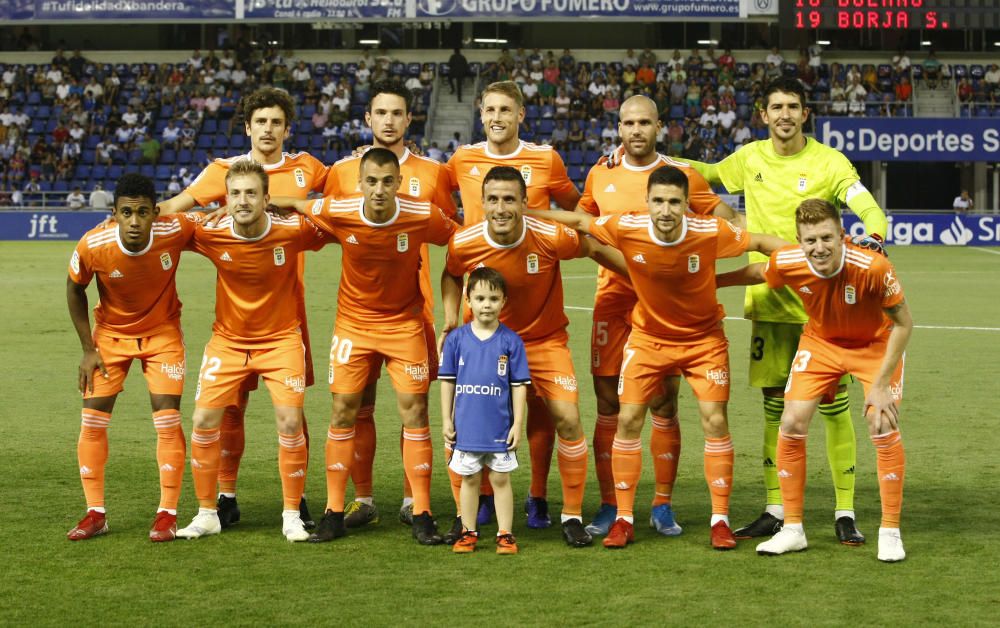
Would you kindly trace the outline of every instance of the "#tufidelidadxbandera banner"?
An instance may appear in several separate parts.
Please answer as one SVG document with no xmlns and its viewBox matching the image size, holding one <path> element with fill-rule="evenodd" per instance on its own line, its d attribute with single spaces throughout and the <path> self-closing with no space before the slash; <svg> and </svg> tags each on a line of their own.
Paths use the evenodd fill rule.
<svg viewBox="0 0 1000 628">
<path fill-rule="evenodd" d="M 854 117 L 841 118 L 821 117 L 816 119 L 816 138 L 821 142 L 844 153 L 850 160 L 867 161 L 1000 161 L 1000 120 L 993 118 L 888 118 Z"/>
<path fill-rule="evenodd" d="M 349 19 L 358 20 L 396 19 L 407 20 L 461 19 L 466 20 L 491 20 L 501 18 L 515 18 L 525 20 L 595 19 L 620 20 L 648 19 L 652 20 L 734 18 L 741 17 L 740 0 L 2 0 L 0 4 L 0 23 L 30 21 L 53 22 L 115 20 L 121 22 L 189 20 Z"/>
</svg>

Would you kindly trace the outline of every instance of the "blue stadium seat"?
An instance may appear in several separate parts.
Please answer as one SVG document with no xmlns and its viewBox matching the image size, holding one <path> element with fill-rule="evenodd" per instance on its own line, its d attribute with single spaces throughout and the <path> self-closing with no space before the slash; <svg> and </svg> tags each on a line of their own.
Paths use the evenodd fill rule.
<svg viewBox="0 0 1000 628">
<path fill-rule="evenodd" d="M 329 68 L 330 74 L 337 78 L 341 77 L 344 73 L 344 67 L 342 63 L 338 62 L 331 62 Z"/>
<path fill-rule="evenodd" d="M 922 79 L 923 75 L 923 66 L 919 64 L 911 65 L 911 75 L 913 80 L 916 81 Z"/>
<path fill-rule="evenodd" d="M 551 119 L 542 118 L 540 119 L 536 128 L 538 133 L 541 138 L 546 138 L 550 137 L 554 128 L 554 121 Z"/>
<path fill-rule="evenodd" d="M 217 132 L 217 121 L 212 118 L 208 118 L 204 120 L 201 130 L 202 133 L 213 134 Z"/>
<path fill-rule="evenodd" d="M 116 180 L 121 177 L 124 172 L 123 166 L 115 164 L 110 167 L 107 172 L 106 178 L 109 179 Z"/>
<path fill-rule="evenodd" d="M 969 66 L 969 73 L 971 77 L 975 80 L 981 80 L 984 78 L 985 72 L 984 66 L 979 64 L 973 64 Z"/>
<path fill-rule="evenodd" d="M 64 180 L 57 180 L 52 183 L 52 191 L 60 192 L 64 192 L 69 191 L 69 183 Z"/>
<path fill-rule="evenodd" d="M 198 148 L 203 148 L 207 149 L 212 147 L 214 142 L 214 135 L 201 134 L 198 138 L 196 144 Z"/>
<path fill-rule="evenodd" d="M 525 107 L 525 118 L 528 120 L 532 120 L 536 119 L 540 117 L 540 111 L 537 105 L 530 104 Z"/>
<path fill-rule="evenodd" d="M 86 179 L 90 177 L 92 168 L 89 164 L 78 164 L 75 169 L 75 175 L 77 178 Z"/>
<path fill-rule="evenodd" d="M 313 64 L 312 70 L 312 74 L 316 77 L 322 77 L 326 75 L 329 71 L 329 67 L 327 63 L 323 62 L 317 62 Z"/>
<path fill-rule="evenodd" d="M 601 152 L 594 150 L 587 150 L 584 155 L 584 164 L 592 164 L 597 163 L 601 156 Z"/>
<path fill-rule="evenodd" d="M 187 149 L 182 149 L 178 151 L 177 158 L 177 163 L 182 164 L 187 164 L 191 163 L 192 159 L 192 154 L 191 150 Z M 95 169 L 94 177 L 97 178 L 98 176 Z"/>
<path fill-rule="evenodd" d="M 798 68 L 795 63 L 785 62 L 782 67 L 782 74 L 787 77 L 796 77 L 798 72 Z"/>
<path fill-rule="evenodd" d="M 295 131 L 297 134 L 302 135 L 311 134 L 314 130 L 314 128 L 311 119 L 311 113 L 309 119 L 303 113 L 303 118 L 298 121 L 297 129 Z"/>
<path fill-rule="evenodd" d="M 98 164 L 93 166 L 91 174 L 92 178 L 101 179 L 106 177 L 108 169 L 104 164 Z"/>
<path fill-rule="evenodd" d="M 162 163 L 157 165 L 155 171 L 155 175 L 157 179 L 169 179 L 171 175 L 172 166 Z"/>
<path fill-rule="evenodd" d="M 449 72 L 449 67 L 448 63 L 443 62 L 438 64 L 437 69 L 437 75 L 444 77 L 448 76 Z"/>
<path fill-rule="evenodd" d="M 406 70 L 405 64 L 397 61 L 390 64 L 389 73 L 393 76 L 403 76 Z"/>
<path fill-rule="evenodd" d="M 469 70 L 472 75 L 475 76 L 479 74 L 482 68 L 482 64 L 478 62 L 473 62 L 469 64 Z"/>
<path fill-rule="evenodd" d="M 956 80 L 968 77 L 968 68 L 963 64 L 952 64 L 952 75 Z"/>
<path fill-rule="evenodd" d="M 583 150 L 573 149 L 568 151 L 567 160 L 570 165 L 583 165 Z"/>
<path fill-rule="evenodd" d="M 358 64 L 353 62 L 349 62 L 344 67 L 344 71 L 349 75 L 353 77 L 355 75 L 358 68 Z"/>
<path fill-rule="evenodd" d="M 214 136 L 208 136 L 210 137 L 214 137 L 214 141 L 213 144 L 215 149 L 220 149 L 224 150 L 230 148 L 230 143 L 229 138 L 227 138 L 225 134 L 221 133 Z M 212 145 L 208 146 L 203 147 L 205 148 L 211 148 Z M 200 140 L 199 142 L 199 147 L 201 147 Z"/>
<path fill-rule="evenodd" d="M 421 64 L 418 62 L 412 62 L 406 65 L 406 73 L 408 77 L 415 77 L 420 75 L 421 69 Z"/>
<path fill-rule="evenodd" d="M 155 168 L 153 165 L 145 164 L 139 168 L 140 174 L 146 177 L 151 178 L 155 178 Z"/>
</svg>

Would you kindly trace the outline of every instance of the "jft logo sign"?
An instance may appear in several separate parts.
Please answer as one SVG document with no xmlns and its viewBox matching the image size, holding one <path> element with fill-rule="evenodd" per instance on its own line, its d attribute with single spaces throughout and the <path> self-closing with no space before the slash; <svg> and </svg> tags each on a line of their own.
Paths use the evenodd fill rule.
<svg viewBox="0 0 1000 628">
<path fill-rule="evenodd" d="M 27 237 L 31 239 L 54 238 L 65 237 L 65 234 L 60 234 L 57 228 L 58 222 L 58 217 L 53 215 L 45 214 L 33 214 L 30 220 L 30 229 Z"/>
</svg>

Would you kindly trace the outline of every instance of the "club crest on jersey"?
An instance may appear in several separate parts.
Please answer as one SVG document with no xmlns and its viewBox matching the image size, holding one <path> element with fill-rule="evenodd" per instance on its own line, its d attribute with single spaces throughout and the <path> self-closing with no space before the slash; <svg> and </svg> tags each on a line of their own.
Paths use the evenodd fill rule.
<svg viewBox="0 0 1000 628">
<path fill-rule="evenodd" d="M 799 192 L 805 192 L 807 185 L 807 178 L 805 174 L 800 174 L 798 179 L 798 183 L 797 188 Z"/>
<path fill-rule="evenodd" d="M 281 266 L 285 264 L 286 258 L 284 248 L 279 246 L 273 249 L 274 261 L 275 266 Z"/>
<path fill-rule="evenodd" d="M 408 233 L 402 233 L 397 235 L 397 252 L 403 253 L 408 251 L 409 246 L 408 237 Z"/>
<path fill-rule="evenodd" d="M 527 267 L 527 274 L 538 274 L 540 270 L 539 256 L 535 253 L 528 254 L 526 259 Z"/>
<path fill-rule="evenodd" d="M 687 265 L 689 273 L 697 273 L 700 269 L 700 255 L 690 255 L 687 259 Z"/>
<path fill-rule="evenodd" d="M 408 187 L 410 196 L 416 197 L 420 196 L 421 190 L 420 179 L 416 177 L 411 177 L 409 180 L 409 185 Z"/>
<path fill-rule="evenodd" d="M 301 168 L 295 168 L 293 172 L 294 179 L 297 186 L 301 188 L 305 188 L 306 184 L 305 173 Z"/>
<path fill-rule="evenodd" d="M 503 377 L 507 375 L 508 363 L 508 355 L 502 355 L 498 357 L 497 371 L 497 375 Z"/>
<path fill-rule="evenodd" d="M 854 286 L 849 284 L 845 286 L 844 293 L 844 298 L 846 303 L 852 305 L 856 303 L 856 290 Z"/>
<path fill-rule="evenodd" d="M 163 270 L 168 270 L 173 267 L 172 260 L 168 252 L 163 252 L 159 258 L 162 266 Z"/>
<path fill-rule="evenodd" d="M 520 169 L 521 176 L 524 180 L 526 185 L 531 185 L 532 167 L 529 165 L 522 165 Z"/>
</svg>

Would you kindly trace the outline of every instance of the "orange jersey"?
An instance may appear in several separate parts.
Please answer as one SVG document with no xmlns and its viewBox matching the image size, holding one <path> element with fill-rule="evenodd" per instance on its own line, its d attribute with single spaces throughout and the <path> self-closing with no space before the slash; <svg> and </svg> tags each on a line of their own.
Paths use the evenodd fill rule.
<svg viewBox="0 0 1000 628">
<path fill-rule="evenodd" d="M 127 337 L 144 337 L 152 335 L 168 324 L 175 326 L 179 324 L 181 305 L 176 291 L 175 276 L 181 253 L 187 246 L 195 230 L 197 216 L 163 216 L 154 221 L 148 247 L 139 253 L 131 253 L 121 244 L 117 223 L 102 224 L 87 232 L 79 242 L 70 260 L 69 276 L 75 283 L 86 286 L 96 274 L 99 299 L 94 311 L 96 325 L 113 335 Z"/>
<path fill-rule="evenodd" d="M 261 236 L 251 240 L 235 234 L 232 217 L 225 217 L 213 228 L 198 224 L 190 248 L 211 260 L 217 269 L 216 300 L 216 317 L 212 332 L 235 344 L 260 348 L 286 340 L 289 334 L 297 334 L 301 324 L 298 306 L 297 282 L 299 271 L 299 255 L 306 250 L 317 250 L 331 241 L 306 218 L 296 215 L 283 218 L 267 213 L 268 224 Z"/>
<path fill-rule="evenodd" d="M 310 192 L 321 192 L 326 181 L 328 168 L 309 153 L 282 153 L 282 159 L 276 164 L 262 165 L 269 178 L 269 196 L 289 196 L 300 200 L 308 198 Z M 249 154 L 217 159 L 204 169 L 186 190 L 200 206 L 205 207 L 214 202 L 225 206 L 226 192 L 225 178 L 231 165 L 239 160 L 251 158 Z"/>
<path fill-rule="evenodd" d="M 444 164 L 425 157 L 416 155 L 405 149 L 400 161 L 400 172 L 402 179 L 399 196 L 408 200 L 433 203 L 451 218 L 458 213 L 454 202 L 449 175 Z M 361 157 L 349 157 L 340 160 L 330 167 L 324 190 L 324 196 L 338 198 L 360 196 L 359 177 Z M 421 248 L 421 259 L 420 286 L 424 299 L 424 320 L 430 323 L 434 322 L 433 289 L 429 256 L 426 246 Z"/>
<path fill-rule="evenodd" d="M 564 334 L 569 321 L 564 312 L 560 260 L 573 259 L 581 256 L 581 242 L 576 231 L 554 223 L 525 216 L 522 236 L 514 245 L 499 245 L 489 237 L 486 221 L 461 229 L 448 245 L 447 272 L 454 276 L 461 276 L 480 266 L 489 266 L 502 274 L 507 284 L 509 299 L 507 304 L 501 311 L 499 320 L 519 334 L 526 343 L 549 339 L 558 334 Z"/>
<path fill-rule="evenodd" d="M 421 319 L 424 301 L 419 285 L 420 249 L 426 243 L 445 245 L 458 226 L 439 208 L 429 203 L 410 201 L 397 197 L 395 215 L 385 223 L 373 223 L 364 214 L 364 201 L 362 197 L 340 200 L 331 197 L 314 201 L 310 216 L 322 229 L 338 238 L 342 246 L 341 276 L 338 297 L 338 320 L 367 329 L 372 325 L 385 325 Z"/>
<path fill-rule="evenodd" d="M 674 242 L 663 242 L 655 238 L 649 213 L 633 213 L 613 216 L 604 216 L 592 222 L 590 232 L 597 240 L 619 249 L 625 256 L 631 280 L 638 298 L 638 304 L 632 314 L 632 326 L 654 337 L 687 342 L 717 330 L 725 312 L 716 297 L 715 263 L 718 258 L 737 257 L 746 251 L 749 243 L 749 234 L 724 220 L 714 217 L 685 216 L 680 237 Z"/>
<path fill-rule="evenodd" d="M 447 167 L 453 189 L 459 189 L 461 197 L 466 225 L 472 225 L 485 219 L 482 203 L 482 186 L 485 175 L 495 166 L 512 166 L 520 172 L 526 183 L 528 195 L 528 208 L 546 210 L 550 208 L 551 197 L 575 193 L 576 188 L 569 178 L 562 158 L 551 146 L 535 144 L 521 141 L 519 147 L 511 154 L 502 156 L 493 154 L 488 150 L 486 142 L 460 146 L 448 162 Z"/>
<path fill-rule="evenodd" d="M 647 182 L 650 174 L 659 167 L 670 166 L 678 168 L 687 176 L 689 188 L 688 197 L 689 207 L 692 212 L 699 215 L 711 215 L 721 201 L 720 197 L 714 193 L 703 176 L 686 164 L 659 154 L 658 159 L 647 166 L 631 166 L 626 159 L 618 168 L 610 169 L 603 164 L 594 165 L 588 174 L 579 207 L 593 216 L 614 215 L 635 212 L 645 212 L 644 200 L 647 192 Z M 603 267 L 599 267 L 596 300 L 619 305 L 624 310 L 631 310 L 635 301 L 635 293 L 628 279 Z"/>
<path fill-rule="evenodd" d="M 836 345 L 848 348 L 864 346 L 877 339 L 886 337 L 892 326 L 883 310 L 899 304 L 904 298 L 903 291 L 891 264 L 885 257 L 845 242 L 840 267 L 832 276 L 824 277 L 813 269 L 800 246 L 791 246 L 775 251 L 767 262 L 765 277 L 769 287 L 776 288 L 787 285 L 801 298 L 809 318 L 802 333 L 816 336 Z"/>
</svg>

